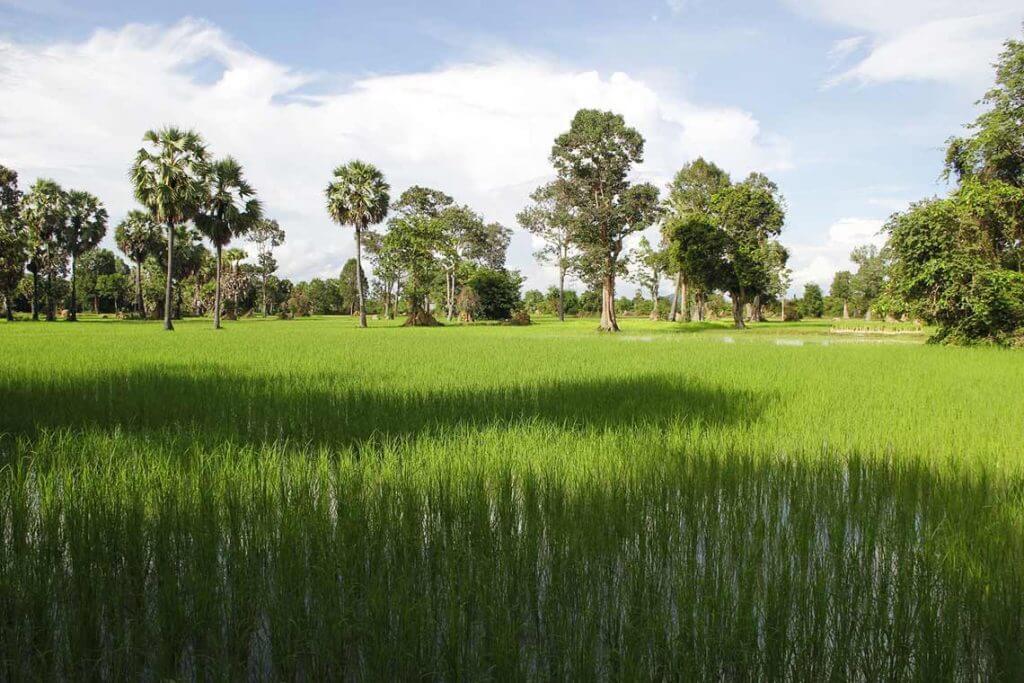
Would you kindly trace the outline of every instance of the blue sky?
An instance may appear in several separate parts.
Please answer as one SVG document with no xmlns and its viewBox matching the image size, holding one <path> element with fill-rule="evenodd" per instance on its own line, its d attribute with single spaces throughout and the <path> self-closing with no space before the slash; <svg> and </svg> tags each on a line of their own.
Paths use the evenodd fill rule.
<svg viewBox="0 0 1024 683">
<path fill-rule="evenodd" d="M 545 180 L 550 142 L 580 105 L 618 110 L 648 138 L 647 161 L 636 175 L 663 185 L 676 168 L 699 154 L 723 164 L 735 177 L 760 169 L 778 182 L 789 202 L 783 241 L 791 248 L 795 291 L 804 281 L 828 282 L 854 245 L 873 239 L 884 218 L 914 199 L 946 191 L 939 179 L 943 140 L 975 115 L 974 102 L 992 81 L 990 65 L 1005 37 L 1020 36 L 1024 8 L 1006 0 L 955 2 L 944 0 L 822 0 L 763 2 L 681 0 L 639 2 L 223 3 L 63 2 L 59 0 L 0 0 L 0 162 L 20 170 L 24 184 L 41 175 L 100 194 L 117 220 L 133 204 L 125 170 L 144 130 L 171 122 L 199 129 L 215 151 L 238 156 L 290 237 L 280 256 L 283 274 L 303 278 L 335 274 L 354 250 L 349 233 L 329 224 L 320 194 L 332 166 L 357 156 L 379 164 L 399 191 L 410 183 L 432 184 L 509 226 L 531 189 Z M 528 277 L 527 288 L 551 284 L 552 272 L 532 262 L 530 236 L 518 233 L 509 260 Z"/>
</svg>

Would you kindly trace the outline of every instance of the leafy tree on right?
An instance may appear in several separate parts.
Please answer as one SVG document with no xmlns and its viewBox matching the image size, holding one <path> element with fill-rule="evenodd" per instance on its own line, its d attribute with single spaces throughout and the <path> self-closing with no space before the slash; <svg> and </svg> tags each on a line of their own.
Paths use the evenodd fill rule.
<svg viewBox="0 0 1024 683">
<path fill-rule="evenodd" d="M 923 200 L 891 218 L 886 226 L 890 261 L 884 299 L 887 307 L 937 324 L 938 330 L 932 341 L 951 343 L 978 343 L 1020 344 L 1024 338 L 1024 41 L 1009 40 L 996 65 L 996 83 L 980 102 L 989 108 L 968 126 L 969 135 L 948 140 L 945 173 L 957 183 L 948 197 Z"/>
</svg>

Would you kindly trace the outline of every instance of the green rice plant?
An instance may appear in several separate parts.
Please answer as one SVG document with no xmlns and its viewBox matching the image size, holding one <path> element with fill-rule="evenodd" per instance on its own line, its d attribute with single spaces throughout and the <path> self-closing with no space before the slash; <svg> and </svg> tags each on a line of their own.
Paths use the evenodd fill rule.
<svg viewBox="0 0 1024 683">
<path fill-rule="evenodd" d="M 371 679 L 1018 679 L 1024 675 L 1024 575 L 1023 366 L 1014 352 L 890 343 L 835 342 L 768 324 L 747 333 L 627 320 L 618 338 L 593 334 L 591 321 L 418 329 L 377 322 L 360 331 L 350 319 L 236 322 L 217 334 L 200 321 L 186 321 L 166 336 L 154 324 L 98 321 L 72 326 L 17 323 L 0 331 L 0 678 Z M 773 344 L 776 338 L 803 340 L 800 346 Z"/>
</svg>

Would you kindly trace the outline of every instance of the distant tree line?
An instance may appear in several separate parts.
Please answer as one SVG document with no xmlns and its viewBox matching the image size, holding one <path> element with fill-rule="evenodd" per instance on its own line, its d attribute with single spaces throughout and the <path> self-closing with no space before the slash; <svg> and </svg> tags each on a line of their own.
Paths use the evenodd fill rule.
<svg viewBox="0 0 1024 683">
<path fill-rule="evenodd" d="M 23 194 L 15 171 L 0 166 L 0 290 L 8 319 L 18 310 L 54 321 L 60 312 L 73 321 L 81 309 L 162 318 L 168 330 L 176 316 L 211 314 L 217 328 L 224 308 L 228 317 L 254 311 L 288 317 L 332 313 L 387 317 L 405 316 L 407 325 L 433 325 L 443 320 L 527 319 L 529 313 L 600 316 L 599 330 L 617 332 L 619 312 L 684 322 L 728 315 L 737 328 L 766 316 L 913 319 L 937 325 L 936 342 L 1024 344 L 1024 42 L 1009 40 L 996 65 L 996 83 L 980 102 L 987 107 L 968 128 L 969 135 L 948 140 L 945 173 L 956 185 L 948 197 L 922 200 L 887 221 L 884 246 L 864 245 L 850 253 L 855 269 L 836 272 L 827 295 L 817 283 L 807 283 L 800 298 L 786 301 L 792 281 L 787 250 L 779 243 L 787 204 L 775 182 L 758 172 L 736 181 L 713 162 L 699 158 L 682 166 L 662 195 L 655 186 L 630 179 L 635 166 L 643 161 L 644 138 L 615 113 L 582 108 L 550 148 L 553 179 L 537 188 L 516 220 L 542 243 L 535 257 L 557 269 L 557 285 L 520 296 L 523 278 L 505 265 L 512 230 L 486 219 L 441 190 L 412 185 L 393 200 L 390 186 L 378 168 L 358 160 L 336 167 L 325 192 L 326 210 L 335 223 L 353 228 L 355 254 L 336 277 L 294 283 L 278 277 L 273 250 L 284 242 L 284 230 L 267 217 L 240 164 L 230 157 L 213 160 L 198 133 L 171 128 L 147 132 L 129 173 L 140 205 L 115 227 L 115 242 L 127 261 L 97 246 L 107 231 L 108 214 L 96 196 L 40 178 Z M 625 277 L 637 287 L 634 297 L 617 296 L 617 284 Z M 243 238 L 255 245 L 255 263 L 232 243 Z M 566 285 L 575 281 L 583 286 L 580 294 Z"/>
</svg>

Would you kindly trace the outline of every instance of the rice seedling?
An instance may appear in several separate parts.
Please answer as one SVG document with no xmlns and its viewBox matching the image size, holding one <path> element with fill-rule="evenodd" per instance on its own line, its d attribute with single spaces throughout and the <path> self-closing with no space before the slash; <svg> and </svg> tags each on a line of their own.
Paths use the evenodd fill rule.
<svg viewBox="0 0 1024 683">
<path fill-rule="evenodd" d="M 595 335 L 592 321 L 418 329 L 378 321 L 361 331 L 350 318 L 239 322 L 214 333 L 203 321 L 184 321 L 175 335 L 161 335 L 154 324 L 95 321 L 76 326 L 13 324 L 0 332 L 0 678 L 365 679 L 1018 679 L 1024 676 L 1024 421 L 1024 366 L 1015 352 L 891 343 L 815 343 L 828 327 L 767 325 L 742 332 L 625 320 L 621 337 Z"/>
</svg>

